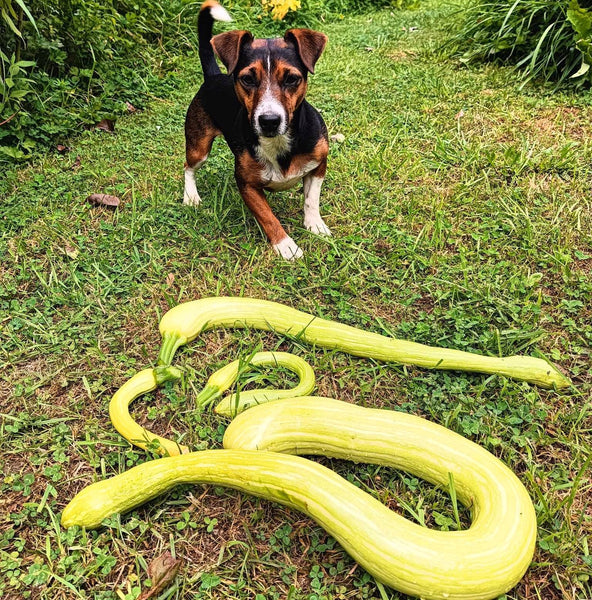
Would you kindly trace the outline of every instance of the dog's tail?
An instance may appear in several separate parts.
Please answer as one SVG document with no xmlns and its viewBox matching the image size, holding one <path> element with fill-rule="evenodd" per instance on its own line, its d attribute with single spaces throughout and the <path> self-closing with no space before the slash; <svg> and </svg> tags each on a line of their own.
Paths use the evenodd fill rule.
<svg viewBox="0 0 592 600">
<path fill-rule="evenodd" d="M 214 20 L 223 21 L 233 21 L 228 12 L 215 0 L 207 0 L 202 4 L 198 18 L 199 55 L 204 77 L 204 79 L 212 76 L 222 74 L 216 61 L 214 52 L 210 41 L 212 37 L 213 27 Z"/>
</svg>

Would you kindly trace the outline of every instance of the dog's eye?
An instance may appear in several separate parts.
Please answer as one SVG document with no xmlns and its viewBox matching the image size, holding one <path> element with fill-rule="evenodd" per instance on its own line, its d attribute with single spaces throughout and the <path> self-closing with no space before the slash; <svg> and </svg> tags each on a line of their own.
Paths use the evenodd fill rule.
<svg viewBox="0 0 592 600">
<path fill-rule="evenodd" d="M 287 87 L 295 87 L 299 85 L 302 79 L 300 76 L 293 74 L 287 74 L 285 78 L 284 79 L 284 85 Z"/>
<path fill-rule="evenodd" d="M 244 87 L 248 88 L 255 87 L 257 84 L 255 77 L 249 74 L 246 74 L 239 77 L 239 81 Z"/>
</svg>

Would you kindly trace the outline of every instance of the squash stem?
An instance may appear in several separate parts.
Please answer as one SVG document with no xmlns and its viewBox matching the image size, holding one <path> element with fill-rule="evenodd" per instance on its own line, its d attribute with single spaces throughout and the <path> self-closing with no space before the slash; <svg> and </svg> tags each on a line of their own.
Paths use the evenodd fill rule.
<svg viewBox="0 0 592 600">
<path fill-rule="evenodd" d="M 218 387 L 207 384 L 204 388 L 197 396 L 195 400 L 197 406 L 201 408 L 206 408 L 214 401 L 222 395 L 222 390 Z"/>
<path fill-rule="evenodd" d="M 182 371 L 174 366 L 159 366 L 154 369 L 154 376 L 157 386 L 159 386 L 168 381 L 181 379 L 182 375 Z"/>
<path fill-rule="evenodd" d="M 162 343 L 158 357 L 158 366 L 168 366 L 172 363 L 176 350 L 181 346 L 187 342 L 186 338 L 174 332 L 164 332 L 162 339 Z"/>
</svg>

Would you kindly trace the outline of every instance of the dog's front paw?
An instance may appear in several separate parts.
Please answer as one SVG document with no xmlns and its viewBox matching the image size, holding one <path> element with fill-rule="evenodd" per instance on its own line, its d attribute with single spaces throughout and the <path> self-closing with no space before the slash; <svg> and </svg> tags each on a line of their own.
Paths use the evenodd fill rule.
<svg viewBox="0 0 592 600">
<path fill-rule="evenodd" d="M 332 235 L 330 230 L 320 216 L 310 218 L 305 218 L 304 223 L 305 228 L 315 234 L 319 235 L 330 236 Z"/>
<path fill-rule="evenodd" d="M 183 204 L 189 206 L 197 207 L 201 203 L 201 199 L 197 190 L 194 175 L 195 168 L 186 167 L 184 173 L 184 193 Z"/>
<path fill-rule="evenodd" d="M 303 252 L 294 241 L 291 237 L 287 236 L 278 243 L 273 245 L 274 251 L 285 259 L 288 260 L 293 260 L 301 258 L 303 256 Z"/>
<path fill-rule="evenodd" d="M 189 206 L 197 207 L 201 204 L 201 199 L 197 191 L 191 192 L 186 189 L 185 188 L 183 200 L 183 204 Z"/>
</svg>

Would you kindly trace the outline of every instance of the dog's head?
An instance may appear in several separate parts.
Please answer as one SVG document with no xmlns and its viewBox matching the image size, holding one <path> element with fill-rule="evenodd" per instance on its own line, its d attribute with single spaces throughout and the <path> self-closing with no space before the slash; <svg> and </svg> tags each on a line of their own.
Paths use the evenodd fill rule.
<svg viewBox="0 0 592 600">
<path fill-rule="evenodd" d="M 284 38 L 266 39 L 255 39 L 249 31 L 232 31 L 214 36 L 211 42 L 215 51 L 233 77 L 237 96 L 247 111 L 252 127 L 258 136 L 271 137 L 285 134 L 289 128 L 294 112 L 304 99 L 307 88 L 307 73 L 314 73 L 314 66 L 322 53 L 327 41 L 325 34 L 307 29 L 290 29 L 285 33 Z"/>
</svg>

